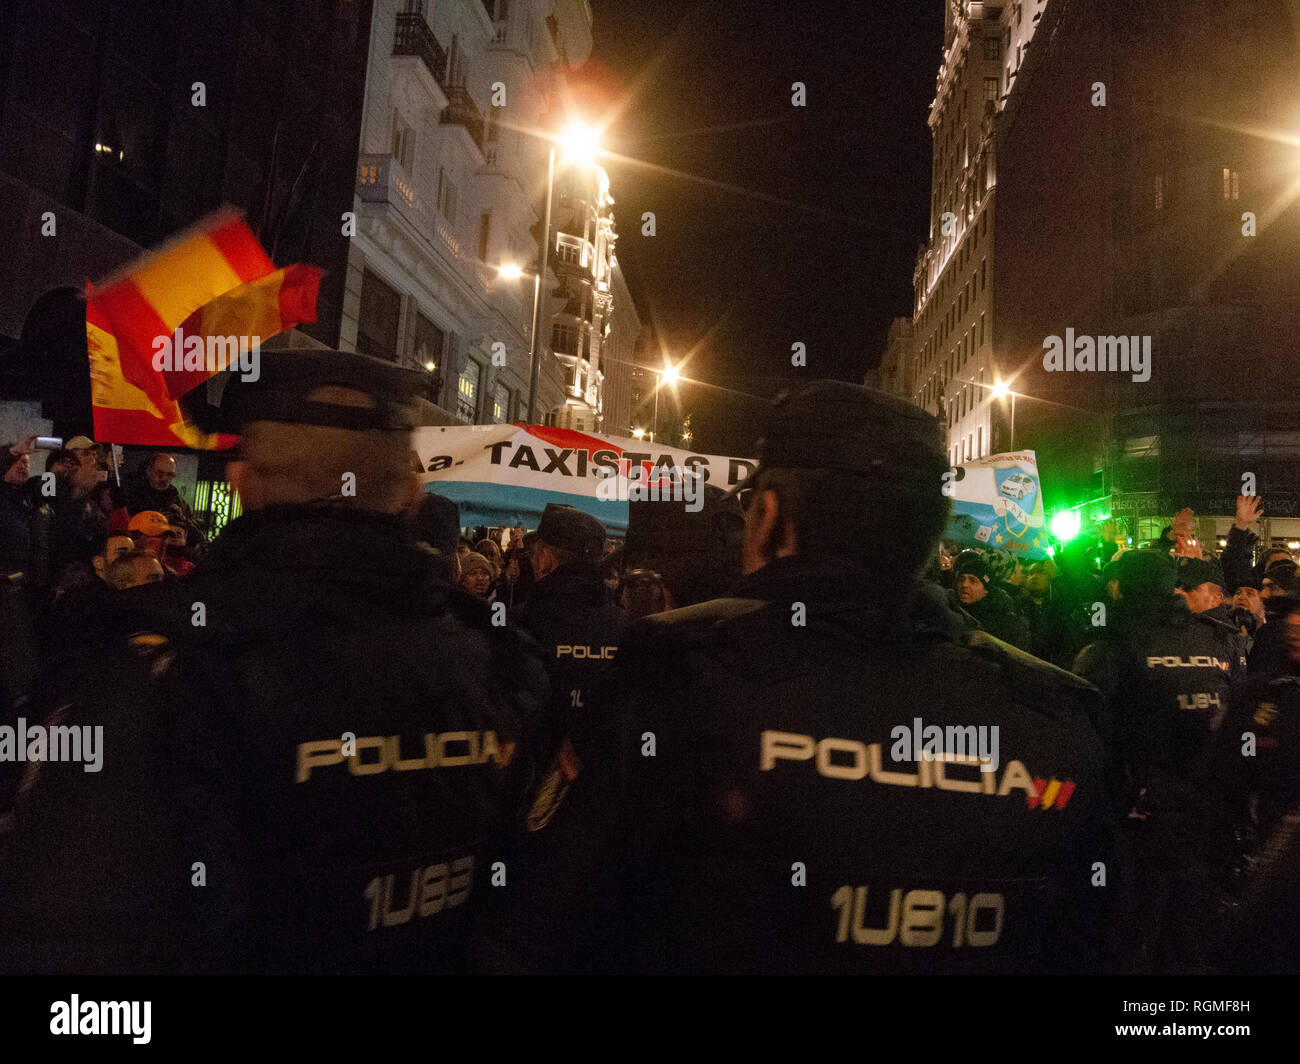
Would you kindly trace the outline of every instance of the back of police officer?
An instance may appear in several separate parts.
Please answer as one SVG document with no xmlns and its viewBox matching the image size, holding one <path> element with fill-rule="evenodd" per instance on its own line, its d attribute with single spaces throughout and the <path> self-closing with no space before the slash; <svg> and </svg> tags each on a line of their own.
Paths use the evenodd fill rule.
<svg viewBox="0 0 1300 1064">
<path fill-rule="evenodd" d="M 540 871 L 516 889 L 480 953 L 487 968 L 618 968 L 649 971 L 938 972 L 1083 969 L 1099 964 L 1101 929 L 1094 863 L 1109 861 L 1099 742 L 1090 720 L 1098 695 L 1084 682 L 979 633 L 965 635 L 937 589 L 927 591 L 914 580 L 935 549 L 948 512 L 941 481 L 946 465 L 939 423 L 908 404 L 853 385 L 822 381 L 780 401 L 772 412 L 745 522 L 744 576 L 735 596 L 649 617 L 630 630 L 597 702 L 610 723 L 600 757 L 585 765 L 548 830 L 559 840 Z M 916 725 L 981 729 L 986 745 L 963 733 L 963 764 L 938 763 L 897 745 Z M 990 772 L 981 771 L 978 753 L 991 754 Z"/>
<path fill-rule="evenodd" d="M 606 530 L 598 519 L 570 505 L 552 503 L 545 506 L 532 550 L 532 569 L 536 579 L 524 604 L 512 612 L 512 619 L 536 640 L 546 661 L 552 689 L 551 721 L 557 732 L 555 739 L 568 738 L 581 754 L 592 719 L 591 690 L 596 679 L 615 659 L 627 620 L 623 611 L 609 602 L 599 563 L 604 555 Z"/>
<path fill-rule="evenodd" d="M 1214 911 L 1218 877 L 1226 870 L 1229 839 L 1210 777 L 1215 735 L 1227 709 L 1229 685 L 1234 664 L 1216 621 L 1190 613 L 1184 600 L 1174 594 L 1176 566 L 1168 554 L 1154 549 L 1125 553 L 1117 564 L 1121 600 L 1113 606 L 1097 642 L 1081 651 L 1074 671 L 1099 686 L 1110 702 L 1109 734 L 1115 756 L 1126 777 L 1127 822 L 1135 856 L 1136 907 L 1126 934 L 1126 968 L 1194 973 L 1207 969 L 1205 921 Z"/>
<path fill-rule="evenodd" d="M 6 888 L 5 968 L 68 971 L 454 971 L 464 965 L 466 928 L 487 886 L 497 838 L 518 811 L 536 715 L 547 694 L 540 661 L 511 630 L 492 627 L 486 607 L 441 581 L 436 556 L 408 538 L 400 514 L 411 502 L 409 374 L 361 356 L 313 352 L 264 356 L 259 383 L 228 382 L 218 427 L 242 432 L 241 453 L 227 471 L 248 512 L 229 525 L 196 575 L 153 592 L 126 592 L 116 641 L 88 654 L 63 678 L 56 700 L 65 722 L 103 725 L 103 768 L 88 775 L 77 765 L 47 764 L 28 782 Z"/>
</svg>

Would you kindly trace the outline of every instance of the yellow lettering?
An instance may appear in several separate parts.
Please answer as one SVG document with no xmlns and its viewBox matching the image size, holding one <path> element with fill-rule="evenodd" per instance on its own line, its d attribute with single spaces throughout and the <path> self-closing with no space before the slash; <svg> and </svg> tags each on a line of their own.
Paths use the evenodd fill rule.
<svg viewBox="0 0 1300 1064">
<path fill-rule="evenodd" d="M 322 740 L 299 744 L 296 782 L 301 783 L 308 779 L 313 768 L 319 766 L 338 764 L 342 762 L 342 740 Z"/>
<path fill-rule="evenodd" d="M 384 737 L 365 737 L 356 739 L 355 746 L 355 751 L 349 759 L 349 772 L 355 776 L 380 774 L 388 769 L 390 760 L 388 746 L 389 740 Z M 373 762 L 362 762 L 362 751 L 366 749 L 375 749 L 379 751 L 380 755 L 378 760 Z"/>
</svg>

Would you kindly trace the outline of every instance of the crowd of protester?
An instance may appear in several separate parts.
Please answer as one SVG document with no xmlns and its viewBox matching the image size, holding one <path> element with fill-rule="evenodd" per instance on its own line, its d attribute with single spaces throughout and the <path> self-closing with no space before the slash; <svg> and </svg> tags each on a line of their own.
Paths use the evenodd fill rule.
<svg viewBox="0 0 1300 1064">
<path fill-rule="evenodd" d="M 1000 679 L 973 670 L 965 683 L 1001 685 L 1008 706 L 1047 707 L 1067 688 L 1085 705 L 1102 752 L 1109 815 L 1119 828 L 1108 858 L 1125 886 L 1109 917 L 1104 967 L 1122 971 L 1199 972 L 1285 968 L 1296 964 L 1295 822 L 1300 808 L 1300 582 L 1291 552 L 1259 543 L 1252 530 L 1263 513 L 1261 499 L 1242 496 L 1226 545 L 1217 558 L 1205 550 L 1191 511 L 1180 512 L 1157 541 L 1131 549 L 1114 521 L 1042 558 L 943 543 L 917 586 L 881 582 L 909 600 L 908 617 L 925 615 L 908 634 L 940 632 L 999 663 Z M 758 600 L 756 580 L 776 581 L 798 573 L 822 640 L 877 633 L 860 647 L 895 645 L 885 604 L 867 601 L 858 564 L 824 547 L 837 533 L 816 520 L 821 469 L 790 479 L 767 467 L 755 486 L 733 495 L 709 486 L 701 511 L 633 501 L 625 539 L 615 546 L 598 520 L 570 506 L 549 505 L 536 528 L 462 528 L 457 504 L 429 493 L 403 515 L 407 535 L 422 545 L 441 582 L 505 616 L 539 646 L 550 688 L 527 815 L 529 833 L 547 827 L 583 766 L 611 758 L 591 709 L 632 626 L 722 607 L 739 586 Z M 102 449 L 80 437 L 46 457 L 47 478 L 29 474 L 30 440 L 4 448 L 0 506 L 0 568 L 43 634 L 33 655 L 88 614 L 145 583 L 185 581 L 209 545 L 173 483 L 176 465 L 171 455 L 155 454 L 121 487 L 106 482 Z M 712 630 L 677 621 L 675 655 L 747 653 L 769 636 L 712 615 Z M 504 918 L 527 930 L 495 940 L 513 969 L 533 950 L 540 965 L 574 953 L 572 941 L 548 951 L 543 930 L 566 925 L 524 907 Z M 783 690 L 782 658 L 775 645 L 750 660 L 770 691 Z M 720 782 L 713 802 L 724 820 L 744 820 L 750 800 Z M 520 859 L 544 879 L 553 843 L 541 832 Z M 800 645 L 811 686 L 837 682 L 834 669 L 819 674 L 816 643 Z M 734 679 L 708 683 L 708 697 L 753 704 Z M 785 520 L 741 507 L 752 492 L 788 509 Z M 833 777 L 849 771 L 818 754 L 819 773 Z M 922 544 L 897 564 L 923 563 Z M 916 690 L 945 678 L 912 676 Z M 883 660 L 882 699 L 893 682 Z M 830 826 L 809 821 L 804 829 L 818 835 Z M 1285 916 L 1292 931 L 1272 931 Z M 490 947 L 480 964 L 495 967 Z"/>
<path fill-rule="evenodd" d="M 36 437 L 0 447 L 0 572 L 21 573 L 29 599 L 41 615 L 44 607 L 74 591 L 100 582 L 118 590 L 167 576 L 185 576 L 202 557 L 208 539 L 174 484 L 177 460 L 167 453 L 152 454 L 119 484 L 110 479 L 108 459 L 103 448 L 82 435 L 47 453 L 43 472 L 33 476 L 30 465 Z M 145 564 L 139 554 L 154 559 L 155 565 Z"/>
</svg>

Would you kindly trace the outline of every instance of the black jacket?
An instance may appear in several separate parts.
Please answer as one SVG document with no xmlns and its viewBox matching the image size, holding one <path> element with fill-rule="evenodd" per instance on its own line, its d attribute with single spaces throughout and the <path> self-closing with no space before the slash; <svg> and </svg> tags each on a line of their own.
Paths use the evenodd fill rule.
<svg viewBox="0 0 1300 1064">
<path fill-rule="evenodd" d="M 1251 553 L 1258 538 L 1252 531 L 1239 529 L 1234 524 L 1229 530 L 1226 546 L 1219 556 L 1219 561 L 1225 580 L 1225 590 L 1228 595 L 1232 595 L 1239 586 L 1258 586 L 1262 573 L 1251 563 Z"/>
<path fill-rule="evenodd" d="M 548 830 L 557 834 L 554 850 L 489 936 L 482 955 L 490 968 L 626 968 L 649 971 L 941 972 L 1087 968 L 1096 963 L 1100 894 L 1088 887 L 1090 866 L 1109 847 L 1099 741 L 1090 721 L 1098 695 L 1085 683 L 977 632 L 964 637 L 940 590 L 925 586 L 889 589 L 836 563 L 821 564 L 783 558 L 741 581 L 737 596 L 645 618 L 631 629 L 597 697 L 604 721 L 602 756 L 585 765 Z M 911 728 L 916 717 L 931 725 L 999 727 L 999 765 L 992 772 L 901 757 L 895 763 L 895 727 Z"/>
<path fill-rule="evenodd" d="M 21 485 L 0 481 L 0 574 L 22 572 L 28 585 L 43 587 L 48 581 L 48 540 L 51 511 L 49 506 L 34 489 L 33 479 Z"/>
<path fill-rule="evenodd" d="M 1052 589 L 1041 604 L 1026 595 L 1019 602 L 1019 609 L 1029 627 L 1029 643 L 1026 648 L 1035 656 L 1068 671 L 1084 643 L 1082 611 L 1072 607 Z"/>
<path fill-rule="evenodd" d="M 961 603 L 954 590 L 951 594 L 951 604 L 967 613 L 979 623 L 980 627 L 991 635 L 1022 650 L 1030 650 L 1030 625 L 1008 594 L 995 586 L 990 586 L 984 598 L 972 603 Z"/>
<path fill-rule="evenodd" d="M 596 677 L 615 660 L 627 622 L 625 612 L 607 602 L 607 591 L 598 567 L 575 560 L 560 566 L 544 578 L 533 583 L 526 603 L 509 613 L 513 620 L 532 636 L 541 647 L 551 682 L 552 699 L 550 719 L 556 740 L 567 736 L 581 751 L 591 727 L 593 710 L 591 694 Z"/>
<path fill-rule="evenodd" d="M 1110 621 L 1096 642 L 1081 650 L 1073 672 L 1095 684 L 1107 698 L 1111 712 L 1106 731 L 1127 770 L 1134 801 L 1144 790 L 1143 811 L 1157 817 L 1198 817 L 1206 807 L 1205 779 L 1214 736 L 1226 712 L 1229 683 L 1237 662 L 1226 648 L 1220 623 L 1191 613 L 1182 599 L 1172 594 L 1167 600 L 1116 604 L 1109 612 Z"/>
<path fill-rule="evenodd" d="M 1274 677 L 1253 676 L 1233 690 L 1229 711 L 1219 735 L 1216 777 L 1224 792 L 1232 824 L 1238 828 L 1238 838 L 1254 841 L 1242 847 L 1248 855 L 1244 875 L 1233 893 L 1227 924 L 1220 947 L 1222 957 L 1230 969 L 1255 972 L 1300 972 L 1300 679 L 1292 672 Z"/>
<path fill-rule="evenodd" d="M 488 606 L 438 581 L 430 552 L 406 539 L 399 521 L 383 516 L 313 507 L 284 507 L 250 513 L 229 525 L 206 564 L 187 579 L 122 593 L 115 639 L 70 661 L 51 700 L 68 723 L 104 726 L 102 771 L 47 761 L 21 803 L 0 913 L 0 970 L 107 971 L 453 971 L 463 964 L 470 913 L 487 890 L 499 835 L 522 814 L 522 789 L 534 772 L 535 725 L 547 692 L 541 663 L 525 637 L 491 623 Z"/>
</svg>

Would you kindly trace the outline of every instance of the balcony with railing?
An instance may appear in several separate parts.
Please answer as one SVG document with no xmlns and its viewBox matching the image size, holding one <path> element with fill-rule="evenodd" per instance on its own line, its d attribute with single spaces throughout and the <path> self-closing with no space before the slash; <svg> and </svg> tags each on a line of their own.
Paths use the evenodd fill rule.
<svg viewBox="0 0 1300 1064">
<path fill-rule="evenodd" d="M 464 127 L 481 152 L 484 140 L 484 119 L 479 109 L 464 86 L 450 86 L 446 91 L 449 102 L 441 117 L 442 124 L 455 124 Z"/>
<path fill-rule="evenodd" d="M 367 154 L 359 155 L 357 183 L 357 192 L 363 203 L 391 204 L 421 234 L 436 245 L 445 257 L 455 263 L 463 276 L 472 283 L 486 286 L 491 272 L 486 266 L 465 253 L 459 240 L 446 220 L 435 208 L 419 197 L 404 170 L 389 154 Z"/>
<path fill-rule="evenodd" d="M 421 13 L 398 12 L 396 16 L 396 29 L 393 56 L 414 56 L 421 60 L 436 82 L 441 86 L 445 82 L 448 57 Z"/>
</svg>

